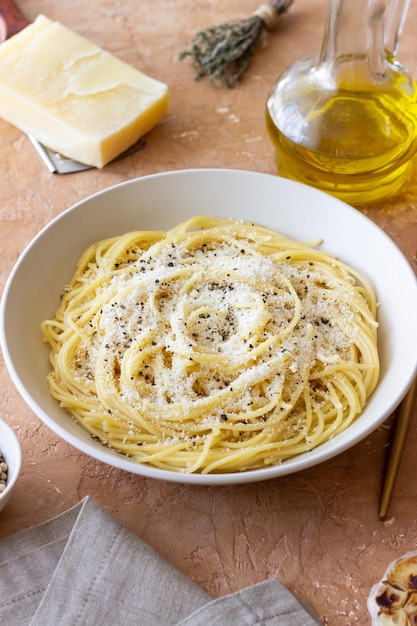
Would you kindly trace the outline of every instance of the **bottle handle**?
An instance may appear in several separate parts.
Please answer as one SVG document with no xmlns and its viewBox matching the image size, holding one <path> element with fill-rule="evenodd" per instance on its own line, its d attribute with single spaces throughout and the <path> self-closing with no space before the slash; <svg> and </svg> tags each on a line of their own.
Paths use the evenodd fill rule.
<svg viewBox="0 0 417 626">
<path fill-rule="evenodd" d="M 400 37 L 406 20 L 411 0 L 390 0 L 387 16 L 385 34 L 385 50 L 394 57 L 396 54 Z"/>
</svg>

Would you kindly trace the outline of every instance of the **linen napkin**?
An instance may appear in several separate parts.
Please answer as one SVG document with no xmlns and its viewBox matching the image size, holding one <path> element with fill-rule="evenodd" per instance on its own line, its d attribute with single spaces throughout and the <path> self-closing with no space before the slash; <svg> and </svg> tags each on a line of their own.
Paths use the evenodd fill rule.
<svg viewBox="0 0 417 626">
<path fill-rule="evenodd" d="M 318 620 L 276 579 L 267 580 L 216 600 L 162 558 L 149 546 L 120 524 L 88 496 L 74 507 L 52 519 L 0 541 L 0 623 L 10 626 L 208 626 L 224 625 L 231 626 L 317 626 Z"/>
</svg>

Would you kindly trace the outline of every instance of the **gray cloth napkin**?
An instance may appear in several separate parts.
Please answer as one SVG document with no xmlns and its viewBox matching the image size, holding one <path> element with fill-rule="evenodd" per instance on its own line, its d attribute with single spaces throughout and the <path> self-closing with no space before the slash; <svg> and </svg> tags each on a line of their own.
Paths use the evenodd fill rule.
<svg viewBox="0 0 417 626">
<path fill-rule="evenodd" d="M 167 562 L 151 548 L 117 522 L 90 497 L 86 497 L 80 503 L 57 517 L 0 541 L 0 623 L 9 626 L 212 626 L 220 625 L 235 626 L 317 626 L 318 622 L 277 579 L 271 579 L 218 599 L 213 598 Z"/>
</svg>

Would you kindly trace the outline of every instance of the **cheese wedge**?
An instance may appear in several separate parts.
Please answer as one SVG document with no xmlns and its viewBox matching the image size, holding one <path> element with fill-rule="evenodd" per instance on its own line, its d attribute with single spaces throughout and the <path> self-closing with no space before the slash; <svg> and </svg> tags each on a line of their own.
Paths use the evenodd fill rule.
<svg viewBox="0 0 417 626">
<path fill-rule="evenodd" d="M 61 24 L 40 14 L 33 23 L 0 45 L 0 116 L 24 132 L 31 135 L 47 147 L 65 156 L 89 165 L 101 168 L 132 145 L 160 121 L 169 112 L 169 91 L 167 85 L 149 77 L 105 51 Z"/>
</svg>

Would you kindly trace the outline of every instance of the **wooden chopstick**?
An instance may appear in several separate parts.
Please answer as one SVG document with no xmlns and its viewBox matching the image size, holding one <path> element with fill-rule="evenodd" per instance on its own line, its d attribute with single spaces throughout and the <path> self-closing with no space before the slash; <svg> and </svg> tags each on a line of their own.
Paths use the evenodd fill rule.
<svg viewBox="0 0 417 626">
<path fill-rule="evenodd" d="M 380 502 L 379 515 L 380 519 L 384 519 L 387 513 L 393 489 L 406 439 L 417 396 L 417 377 L 411 385 L 406 395 L 399 406 L 395 424 L 395 428 L 382 490 Z"/>
</svg>

